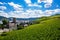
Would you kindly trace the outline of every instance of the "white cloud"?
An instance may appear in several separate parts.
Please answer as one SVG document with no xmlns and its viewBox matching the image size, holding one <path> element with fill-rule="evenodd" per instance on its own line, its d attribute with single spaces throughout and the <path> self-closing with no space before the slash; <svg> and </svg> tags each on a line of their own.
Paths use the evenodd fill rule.
<svg viewBox="0 0 60 40">
<path fill-rule="evenodd" d="M 11 3 L 7 3 L 11 6 L 17 11 L 23 10 L 22 6 L 18 4 L 16 4 L 12 2 L 9 2 Z"/>
<path fill-rule="evenodd" d="M 31 1 L 32 0 L 25 0 L 26 4 L 29 6 L 41 7 L 43 6 L 39 5 L 36 3 L 33 4 Z"/>
<path fill-rule="evenodd" d="M 46 3 L 52 3 L 54 1 L 52 0 L 47 0 Z"/>
<path fill-rule="evenodd" d="M 7 13 L 3 11 L 8 8 L 4 7 L 6 6 L 0 6 L 0 16 L 9 17 L 24 18 L 32 18 L 45 16 L 51 16 L 53 14 L 60 13 L 60 9 L 50 10 L 44 10 L 46 11 L 38 10 L 32 10 L 30 9 L 23 11 L 23 7 L 21 5 L 17 4 L 16 4 L 13 2 L 9 2 L 8 4 L 14 8 L 14 11 L 13 11 Z M 30 1 L 32 0 L 25 0 L 25 1 L 28 5 L 29 6 L 30 6 L 42 7 L 43 6 L 37 4 L 43 2 L 45 3 L 44 7 L 47 8 L 51 7 L 51 5 L 53 1 L 54 0 L 38 0 L 38 3 L 34 3 L 34 4 Z M 3 4 L 1 1 L 0 4 Z"/>
<path fill-rule="evenodd" d="M 31 3 L 31 0 L 25 0 L 26 3 L 29 4 Z"/>
<path fill-rule="evenodd" d="M 42 6 L 35 3 L 36 4 L 31 4 L 33 3 L 29 4 L 27 5 L 29 6 L 41 7 L 39 8 L 43 7 Z"/>
<path fill-rule="evenodd" d="M 44 7 L 47 8 L 51 7 L 51 4 L 45 4 Z"/>
<path fill-rule="evenodd" d="M 30 18 L 31 18 L 34 17 L 32 18 L 37 17 L 41 17 L 43 13 L 42 10 L 29 10 L 25 11 L 27 12 Z"/>
<path fill-rule="evenodd" d="M 0 6 L 0 10 L 5 10 L 8 9 L 4 6 Z"/>
<path fill-rule="evenodd" d="M 44 10 L 46 11 L 38 10 L 28 10 L 26 11 L 28 14 L 31 19 L 33 16 L 33 18 L 36 17 L 48 16 L 54 15 L 55 14 L 60 13 L 60 9 L 56 9 L 54 10 Z"/>
<path fill-rule="evenodd" d="M 22 18 L 29 18 L 29 16 L 25 14 L 27 13 L 25 12 L 21 12 L 17 11 L 19 12 L 15 11 L 13 11 L 9 13 L 10 18 L 11 17 Z M 10 15 L 10 13 L 11 13 L 11 14 Z"/>
<path fill-rule="evenodd" d="M 56 13 L 60 13 L 60 9 L 56 9 L 55 12 Z"/>
<path fill-rule="evenodd" d="M 5 5 L 3 4 L 7 4 L 4 2 L 0 2 L 0 4 Z"/>
<path fill-rule="evenodd" d="M 51 7 L 53 0 L 37 0 L 37 2 L 36 3 L 32 3 L 31 0 L 25 0 L 25 2 L 29 5 L 27 6 L 31 6 L 42 7 L 41 5 L 38 5 L 38 3 L 43 3 L 41 2 L 45 3 L 44 7 L 47 8 Z"/>
<path fill-rule="evenodd" d="M 9 15 L 9 17 L 18 17 L 18 14 L 13 12 L 10 12 Z"/>
<path fill-rule="evenodd" d="M 38 3 L 44 2 L 45 3 L 44 7 L 47 8 L 51 7 L 53 0 L 38 0 Z"/>
<path fill-rule="evenodd" d="M 32 6 L 33 5 L 31 1 L 32 0 L 24 0 L 28 6 Z"/>
<path fill-rule="evenodd" d="M 60 9 L 55 9 L 53 10 L 47 10 L 46 9 L 45 14 L 49 16 L 59 13 L 57 14 L 60 14 Z"/>
<path fill-rule="evenodd" d="M 0 11 L 0 16 L 8 17 L 12 17 L 21 18 L 33 18 L 45 16 L 50 16 L 57 13 L 60 13 L 60 9 L 50 10 L 44 10 L 46 11 L 38 10 L 34 10 L 28 9 L 30 10 L 22 11 L 12 11 L 8 13 L 4 12 L 5 11 Z"/>
<path fill-rule="evenodd" d="M 0 16 L 9 17 L 7 13 L 3 11 L 0 11 Z"/>
<path fill-rule="evenodd" d="M 44 2 L 45 3 L 52 3 L 54 1 L 52 0 L 38 0 L 38 3 Z"/>
<path fill-rule="evenodd" d="M 54 10 L 47 10 L 43 13 L 45 13 L 45 15 L 50 16 L 53 14 L 56 14 L 54 12 L 56 11 Z"/>
<path fill-rule="evenodd" d="M 3 4 L 1 1 L 0 4 Z"/>
</svg>

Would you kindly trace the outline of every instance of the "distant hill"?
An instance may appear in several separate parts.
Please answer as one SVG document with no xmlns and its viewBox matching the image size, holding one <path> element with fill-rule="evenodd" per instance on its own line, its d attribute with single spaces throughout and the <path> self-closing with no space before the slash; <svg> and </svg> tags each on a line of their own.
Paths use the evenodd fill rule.
<svg viewBox="0 0 60 40">
<path fill-rule="evenodd" d="M 0 16 L 0 20 L 1 20 L 6 17 Z"/>
<path fill-rule="evenodd" d="M 38 21 L 42 23 L 40 23 L 29 26 L 26 28 L 21 30 L 9 32 L 5 34 L 8 34 L 5 36 L 1 36 L 0 39 L 3 40 L 60 40 L 60 15 L 53 15 L 55 16 L 51 16 L 46 19 L 46 20 L 42 18 L 40 18 L 44 21 Z"/>
<path fill-rule="evenodd" d="M 39 19 L 38 17 L 36 18 L 16 18 L 16 20 L 34 20 Z M 3 18 L 9 19 L 7 20 L 12 20 L 14 18 L 12 17 L 6 18 L 7 17 L 0 16 L 0 20 L 5 19 Z M 56 15 L 51 15 L 53 16 L 60 15 L 60 14 L 54 14 Z M 46 17 L 41 17 L 40 16 L 40 20 L 42 18 L 42 19 Z"/>
<path fill-rule="evenodd" d="M 38 18 L 16 18 L 16 20 L 36 20 Z M 5 18 L 9 20 L 12 20 L 14 18 L 12 17 L 8 18 L 1 16 L 0 15 L 0 20 L 4 19 Z"/>
</svg>

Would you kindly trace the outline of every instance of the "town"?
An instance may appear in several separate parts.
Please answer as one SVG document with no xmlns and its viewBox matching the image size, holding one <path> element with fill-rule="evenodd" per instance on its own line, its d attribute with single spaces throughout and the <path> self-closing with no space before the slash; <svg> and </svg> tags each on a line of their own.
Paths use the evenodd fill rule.
<svg viewBox="0 0 60 40">
<path fill-rule="evenodd" d="M 4 32 L 8 32 L 13 30 L 17 30 L 22 29 L 30 25 L 32 25 L 32 21 L 28 20 L 16 20 L 16 18 L 12 18 L 12 20 L 10 21 L 5 18 L 4 19 L 0 21 L 0 33 Z"/>
</svg>

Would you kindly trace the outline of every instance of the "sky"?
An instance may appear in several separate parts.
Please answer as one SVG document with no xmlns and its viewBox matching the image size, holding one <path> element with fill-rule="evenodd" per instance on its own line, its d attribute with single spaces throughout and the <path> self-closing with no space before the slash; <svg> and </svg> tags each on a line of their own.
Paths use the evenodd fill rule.
<svg viewBox="0 0 60 40">
<path fill-rule="evenodd" d="M 60 13 L 60 0 L 0 0 L 0 16 L 3 16 L 9 18 L 10 17 L 23 18 L 33 18 L 45 16 L 50 16 L 58 13 L 59 15 Z"/>
</svg>

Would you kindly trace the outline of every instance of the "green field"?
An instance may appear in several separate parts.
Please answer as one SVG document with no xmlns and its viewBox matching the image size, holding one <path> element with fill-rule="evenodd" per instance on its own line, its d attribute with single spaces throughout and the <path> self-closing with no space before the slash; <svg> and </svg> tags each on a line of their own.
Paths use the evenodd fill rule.
<svg viewBox="0 0 60 40">
<path fill-rule="evenodd" d="M 60 40 L 60 15 L 56 16 L 53 16 L 49 17 L 46 19 L 42 19 L 44 21 L 40 21 L 41 19 L 37 22 L 40 22 L 37 24 L 35 24 L 25 28 L 25 29 L 14 31 L 6 33 L 6 36 L 0 36 L 0 40 Z"/>
</svg>

